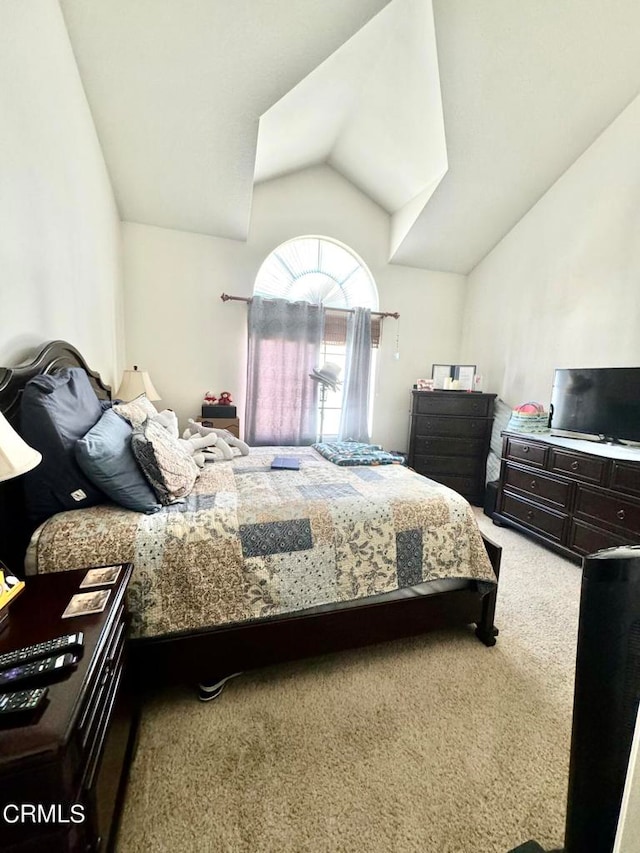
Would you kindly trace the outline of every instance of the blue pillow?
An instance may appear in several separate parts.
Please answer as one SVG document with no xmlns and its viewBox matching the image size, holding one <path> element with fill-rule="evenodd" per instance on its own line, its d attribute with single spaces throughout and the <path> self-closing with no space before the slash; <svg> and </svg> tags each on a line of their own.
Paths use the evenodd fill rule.
<svg viewBox="0 0 640 853">
<path fill-rule="evenodd" d="M 97 423 L 102 414 L 102 406 L 83 368 L 64 368 L 54 373 L 39 375 L 26 383 L 21 400 L 21 432 L 24 440 L 42 454 L 42 463 L 24 476 L 25 494 L 28 515 L 35 525 L 61 511 L 86 507 L 104 502 L 105 496 L 84 474 L 75 460 L 75 442 Z"/>
<path fill-rule="evenodd" d="M 102 416 L 96 425 L 82 438 L 76 442 L 75 450 L 77 462 L 88 477 L 97 486 L 113 501 L 129 509 L 147 513 L 155 512 L 161 508 L 155 495 L 138 465 L 131 446 L 132 426 L 112 410 L 108 410 Z"/>
</svg>

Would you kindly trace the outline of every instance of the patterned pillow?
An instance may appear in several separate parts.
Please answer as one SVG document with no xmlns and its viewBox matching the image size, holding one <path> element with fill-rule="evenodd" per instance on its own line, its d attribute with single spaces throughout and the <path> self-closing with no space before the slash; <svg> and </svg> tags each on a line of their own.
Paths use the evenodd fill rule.
<svg viewBox="0 0 640 853">
<path fill-rule="evenodd" d="M 137 461 L 161 503 L 167 505 L 190 493 L 199 474 L 199 469 L 179 440 L 173 437 L 163 425 L 151 418 L 147 418 L 141 425 L 134 427 L 131 442 L 132 448 Z"/>
<path fill-rule="evenodd" d="M 145 421 L 147 417 L 154 417 L 159 413 L 152 402 L 148 400 L 147 396 L 143 393 L 129 402 L 119 403 L 113 405 L 113 411 L 129 422 L 133 428 L 140 426 Z"/>
</svg>

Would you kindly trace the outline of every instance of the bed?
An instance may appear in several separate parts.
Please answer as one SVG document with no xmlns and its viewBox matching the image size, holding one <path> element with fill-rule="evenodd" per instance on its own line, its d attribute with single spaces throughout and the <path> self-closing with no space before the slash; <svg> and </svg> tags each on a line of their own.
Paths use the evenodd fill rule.
<svg viewBox="0 0 640 853">
<path fill-rule="evenodd" d="M 149 516 L 110 504 L 60 513 L 33 530 L 26 523 L 19 481 L 2 484 L 0 502 L 3 524 L 2 550 L 17 567 L 28 550 L 28 570 L 42 572 L 121 562 L 135 564 L 128 595 L 132 617 L 130 655 L 138 679 L 205 681 L 220 674 L 454 626 L 475 626 L 475 634 L 487 647 L 496 644 L 494 620 L 501 549 L 480 534 L 470 505 L 454 492 L 401 466 L 338 467 L 311 448 L 290 448 L 253 448 L 250 455 L 207 465 L 186 501 Z M 18 430 L 21 391 L 30 378 L 66 367 L 82 367 L 101 400 L 109 398 L 110 390 L 71 344 L 58 340 L 43 346 L 28 363 L 0 372 L 0 409 Z M 300 470 L 271 471 L 272 458 L 290 454 L 300 460 Z"/>
</svg>

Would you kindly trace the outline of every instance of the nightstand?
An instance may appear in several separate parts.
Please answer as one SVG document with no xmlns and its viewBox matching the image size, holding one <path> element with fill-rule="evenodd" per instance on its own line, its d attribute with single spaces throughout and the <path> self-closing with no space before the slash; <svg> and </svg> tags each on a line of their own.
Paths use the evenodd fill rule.
<svg viewBox="0 0 640 853">
<path fill-rule="evenodd" d="M 239 418 L 211 418 L 198 416 L 196 420 L 204 426 L 220 429 L 225 429 L 232 433 L 236 438 L 240 438 L 239 431 Z"/>
<path fill-rule="evenodd" d="M 0 653 L 78 631 L 84 632 L 84 653 L 75 668 L 64 679 L 49 684 L 47 702 L 38 717 L 13 728 L 0 728 L 0 834 L 2 850 L 8 853 L 74 853 L 113 849 L 130 764 L 134 751 L 138 714 L 124 680 L 127 619 L 125 592 L 133 570 L 131 564 L 123 565 L 116 584 L 106 588 L 112 591 L 102 613 L 64 619 L 60 618 L 72 595 L 78 592 L 87 569 L 41 575 L 26 579 L 26 588 L 11 607 L 9 625 L 0 636 Z M 45 809 L 32 818 L 28 814 L 13 822 L 19 812 L 13 805 L 34 804 Z"/>
</svg>

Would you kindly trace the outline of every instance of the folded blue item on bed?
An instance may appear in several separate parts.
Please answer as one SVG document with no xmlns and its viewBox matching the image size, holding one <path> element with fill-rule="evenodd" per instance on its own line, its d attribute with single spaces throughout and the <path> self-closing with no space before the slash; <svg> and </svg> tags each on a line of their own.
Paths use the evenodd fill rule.
<svg viewBox="0 0 640 853">
<path fill-rule="evenodd" d="M 337 465 L 342 466 L 400 464 L 404 464 L 405 460 L 403 455 L 386 451 L 381 446 L 352 441 L 337 441 L 333 442 L 320 442 L 313 444 L 314 449 L 327 459 Z"/>
</svg>

